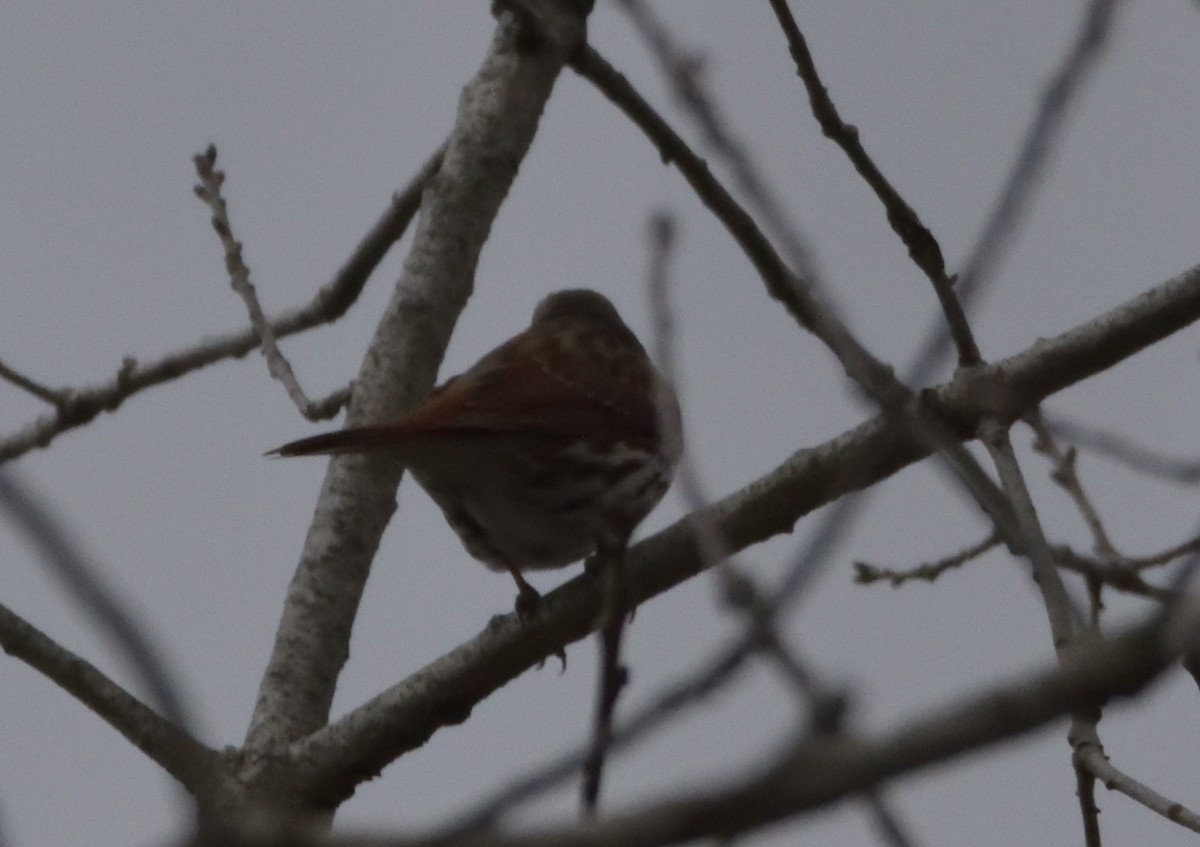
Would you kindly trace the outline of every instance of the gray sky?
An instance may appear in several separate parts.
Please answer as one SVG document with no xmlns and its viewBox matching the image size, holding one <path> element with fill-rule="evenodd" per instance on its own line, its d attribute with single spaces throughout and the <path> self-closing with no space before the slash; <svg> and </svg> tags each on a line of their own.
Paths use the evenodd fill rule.
<svg viewBox="0 0 1200 847">
<path fill-rule="evenodd" d="M 267 311 L 298 304 L 327 281 L 381 210 L 449 130 L 460 89 L 479 64 L 494 26 L 485 3 L 181 5 L 10 3 L 0 28 L 0 256 L 0 359 L 53 386 L 107 381 L 127 354 L 146 360 L 245 322 L 204 207 L 192 196 L 192 153 L 217 142 L 233 221 Z M 674 266 L 684 366 L 680 387 L 691 448 L 710 490 L 723 495 L 863 418 L 834 361 L 772 302 L 739 250 L 644 138 L 598 93 L 568 71 L 559 81 L 537 139 L 483 253 L 473 296 L 442 368 L 451 375 L 524 325 L 536 300 L 556 287 L 600 288 L 647 339 L 645 219 L 660 207 L 679 215 L 680 239 Z M 256 354 L 154 390 L 13 464 L 69 520 L 110 581 L 132 602 L 182 678 L 209 744 L 240 743 L 324 468 L 321 461 L 266 462 L 261 451 L 310 432 Z M 1197 263 L 1200 14 L 1193 3 L 1128 4 L 1102 68 L 1075 107 L 1063 147 L 989 296 L 972 317 L 985 357 L 1002 358 L 1109 308 Z M 1046 79 L 1074 36 L 1078 2 L 848 2 L 792 5 L 835 101 L 882 168 L 938 237 L 952 270 L 963 259 L 992 204 Z M 828 677 L 852 688 L 856 726 L 881 731 L 925 708 L 1051 659 L 1050 630 L 1025 568 L 994 554 L 935 584 L 893 589 L 852 585 L 851 560 L 903 566 L 942 556 L 984 535 L 982 518 L 926 464 L 884 482 L 866 520 L 788 626 L 800 649 Z M 858 336 L 879 356 L 902 366 L 932 318 L 935 300 L 863 183 L 818 129 L 766 3 L 656 3 L 678 37 L 704 53 L 706 82 L 813 246 L 824 280 Z M 149 843 L 174 831 L 176 806 L 166 777 L 97 718 L 19 661 L 0 660 L 0 817 L 12 845 Z M 592 642 L 572 646 L 565 675 L 550 668 L 521 677 L 360 790 L 338 815 L 341 826 L 427 826 L 586 737 L 595 676 Z M 340 714 L 468 638 L 512 603 L 512 582 L 471 562 L 426 496 L 407 480 L 368 585 L 334 711 Z M 905 781 L 890 795 L 924 844 L 1079 843 L 1081 830 L 1063 724 L 1036 736 Z M 796 717 L 791 697 L 766 669 L 613 765 L 605 797 L 616 806 L 736 772 L 779 743 Z M 1191 330 L 1057 398 L 1048 406 L 1183 455 L 1194 452 L 1196 333 Z M 1115 763 L 1167 795 L 1196 809 L 1195 684 L 1176 673 L 1135 706 L 1109 709 L 1100 730 Z M 706 659 L 737 626 L 716 607 L 714 585 L 704 577 L 644 606 L 629 631 L 629 709 Z M 1081 470 L 1122 552 L 1146 553 L 1185 538 L 1195 525 L 1196 492 L 1153 483 L 1086 456 Z M 0 522 L 0 599 L 129 686 L 131 671 L 72 607 L 16 532 Z M 282 344 L 309 393 L 322 395 L 352 377 L 407 246 L 406 238 L 343 321 Z M 695 139 L 627 21 L 603 0 L 591 19 L 590 42 Z M 1191 844 L 1189 834 L 1102 790 L 1102 829 L 1111 843 Z M 1090 547 L 1080 517 L 1047 481 L 1042 459 L 1025 455 L 1051 539 Z M 801 822 L 806 843 L 861 845 L 870 833 L 861 809 L 849 803 Z M 794 535 L 747 551 L 742 560 L 768 584 L 815 521 L 808 517 Z M 0 437 L 45 412 L 39 402 L 0 384 Z M 531 808 L 526 820 L 574 817 L 575 787 Z M 670 494 L 642 534 L 678 518 L 682 504 Z M 1143 610 L 1139 603 L 1110 597 L 1112 622 Z M 795 843 L 786 827 L 746 843 Z M 544 589 L 564 581 L 574 570 L 532 577 Z"/>
</svg>

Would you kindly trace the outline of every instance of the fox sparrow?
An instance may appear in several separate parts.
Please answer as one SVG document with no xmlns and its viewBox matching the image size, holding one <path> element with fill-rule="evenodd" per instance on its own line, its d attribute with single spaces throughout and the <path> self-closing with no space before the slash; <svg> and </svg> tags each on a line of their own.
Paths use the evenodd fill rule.
<svg viewBox="0 0 1200 847">
<path fill-rule="evenodd" d="M 680 414 L 676 397 L 609 300 L 593 290 L 559 290 L 538 303 L 528 328 L 489 353 L 464 373 L 445 382 L 410 414 L 392 423 L 325 433 L 283 445 L 270 455 L 290 456 L 355 452 L 384 452 L 398 457 L 437 504 L 471 555 L 493 569 L 510 571 L 518 586 L 517 610 L 524 615 L 535 609 L 539 595 L 522 576 L 522 570 L 559 568 L 593 554 L 620 551 L 635 527 L 666 493 L 680 455 Z"/>
</svg>

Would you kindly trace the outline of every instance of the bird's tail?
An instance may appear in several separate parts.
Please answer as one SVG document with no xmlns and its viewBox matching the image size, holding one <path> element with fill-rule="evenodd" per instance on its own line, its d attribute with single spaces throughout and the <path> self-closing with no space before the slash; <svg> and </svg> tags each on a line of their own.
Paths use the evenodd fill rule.
<svg viewBox="0 0 1200 847">
<path fill-rule="evenodd" d="M 378 452 L 388 450 L 398 450 L 403 443 L 403 439 L 399 438 L 395 426 L 380 425 L 329 432 L 290 442 L 267 452 L 267 456 L 287 457 L 313 455 Z"/>
</svg>

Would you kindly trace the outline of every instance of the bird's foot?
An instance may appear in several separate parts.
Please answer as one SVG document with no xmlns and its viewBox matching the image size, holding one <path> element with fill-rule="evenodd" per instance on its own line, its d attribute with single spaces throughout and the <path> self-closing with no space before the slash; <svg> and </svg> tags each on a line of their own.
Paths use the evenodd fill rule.
<svg viewBox="0 0 1200 847">
<path fill-rule="evenodd" d="M 514 606 L 518 618 L 523 625 L 528 625 L 537 617 L 543 606 L 542 595 L 518 574 L 514 572 L 519 591 Z M 565 673 L 567 663 L 565 649 L 561 646 L 552 654 L 561 662 L 560 673 Z M 545 659 L 537 665 L 539 669 L 544 665 Z"/>
<path fill-rule="evenodd" d="M 541 594 L 528 583 L 522 579 L 518 583 L 519 592 L 515 601 L 514 609 L 521 622 L 526 624 L 532 621 L 539 613 L 543 604 Z"/>
</svg>

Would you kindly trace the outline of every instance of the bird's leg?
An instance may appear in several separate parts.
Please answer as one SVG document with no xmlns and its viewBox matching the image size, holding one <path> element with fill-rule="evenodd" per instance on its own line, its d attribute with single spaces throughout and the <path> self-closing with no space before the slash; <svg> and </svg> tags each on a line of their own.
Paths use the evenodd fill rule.
<svg viewBox="0 0 1200 847">
<path fill-rule="evenodd" d="M 515 611 L 522 624 L 527 624 L 538 614 L 542 601 L 541 595 L 523 576 L 515 566 L 510 565 L 506 566 L 517 584 L 519 592 L 515 602 Z M 566 659 L 565 648 L 559 647 L 554 654 L 561 663 L 560 673 L 565 672 L 566 668 Z M 538 666 L 540 668 L 544 663 L 544 659 Z"/>
<path fill-rule="evenodd" d="M 541 602 L 541 595 L 523 576 L 519 570 L 513 565 L 507 565 L 507 568 L 514 579 L 518 588 L 518 595 L 515 602 L 515 610 L 521 622 L 527 622 L 537 615 Z"/>
</svg>

